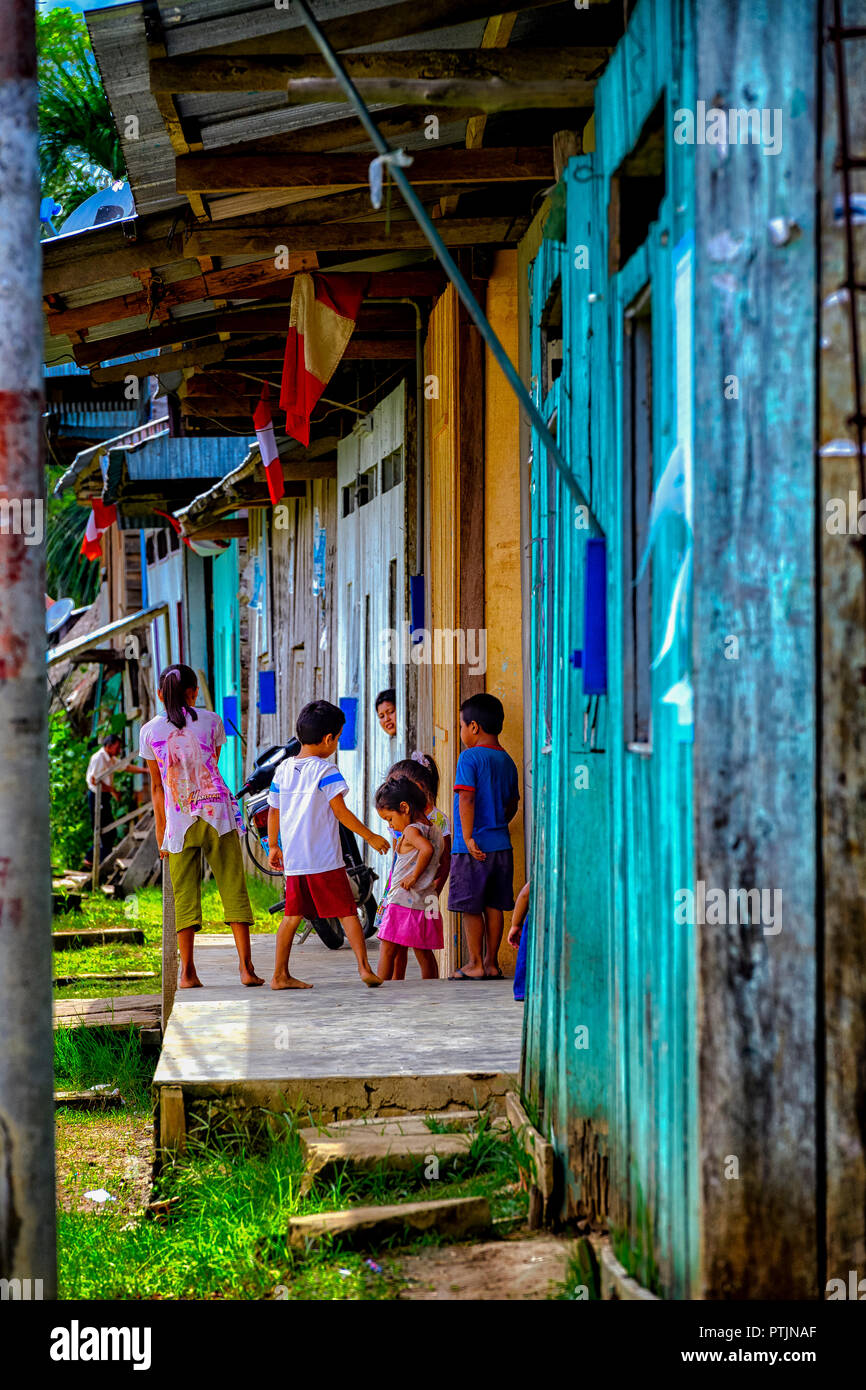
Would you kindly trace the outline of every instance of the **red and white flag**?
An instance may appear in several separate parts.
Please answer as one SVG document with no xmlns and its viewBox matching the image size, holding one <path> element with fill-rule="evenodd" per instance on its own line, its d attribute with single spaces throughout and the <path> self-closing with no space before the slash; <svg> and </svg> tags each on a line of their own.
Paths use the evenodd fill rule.
<svg viewBox="0 0 866 1390">
<path fill-rule="evenodd" d="M 279 406 L 286 412 L 286 432 L 307 447 L 310 441 L 310 418 L 315 405 L 339 363 L 352 334 L 369 277 L 357 274 L 320 275 L 300 274 L 295 276 L 292 295 L 289 332 L 286 346 Z"/>
<path fill-rule="evenodd" d="M 270 404 L 270 388 L 266 383 L 262 389 L 260 400 L 253 414 L 254 425 L 262 462 L 265 470 L 271 502 L 275 506 L 284 494 L 284 484 L 281 464 L 275 437 Z"/>
<path fill-rule="evenodd" d="M 117 514 L 115 505 L 104 505 L 100 499 L 93 498 L 91 502 L 91 513 L 88 520 L 84 538 L 81 545 L 80 554 L 91 560 L 100 559 L 103 553 L 101 539 L 102 535 L 116 522 Z"/>
</svg>

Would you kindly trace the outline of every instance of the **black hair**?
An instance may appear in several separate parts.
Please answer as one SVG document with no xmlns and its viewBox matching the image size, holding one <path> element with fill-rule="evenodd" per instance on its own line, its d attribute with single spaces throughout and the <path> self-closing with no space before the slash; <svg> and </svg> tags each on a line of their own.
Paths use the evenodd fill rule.
<svg viewBox="0 0 866 1390">
<path fill-rule="evenodd" d="M 380 705 L 386 702 L 389 702 L 394 705 L 396 710 L 396 691 L 393 687 L 380 691 L 375 698 L 375 708 L 377 712 Z"/>
<path fill-rule="evenodd" d="M 435 802 L 438 794 L 440 777 L 437 765 L 431 756 L 423 753 L 417 753 L 410 758 L 397 761 L 391 768 L 388 774 L 389 780 L 399 777 L 406 777 L 420 783 L 429 790 L 429 799 Z"/>
<path fill-rule="evenodd" d="M 339 734 L 345 723 L 345 715 L 340 708 L 324 700 L 318 700 L 309 703 L 302 708 L 296 722 L 296 733 L 302 744 L 309 745 L 316 745 L 322 742 L 327 734 Z"/>
<path fill-rule="evenodd" d="M 121 734 L 116 733 L 109 733 L 103 740 L 103 747 L 106 748 L 111 744 L 115 742 L 119 743 L 122 747 L 123 742 Z"/>
<path fill-rule="evenodd" d="M 426 804 L 426 798 L 418 783 L 406 777 L 389 778 L 377 790 L 375 796 L 375 806 L 377 810 L 385 809 L 399 812 L 401 803 L 407 803 L 413 819 L 423 817 Z"/>
<path fill-rule="evenodd" d="M 501 732 L 504 722 L 504 707 L 498 698 L 487 692 L 468 697 L 461 703 L 460 712 L 466 725 L 475 721 L 486 734 L 497 735 Z"/>
<path fill-rule="evenodd" d="M 161 672 L 159 680 L 159 691 L 163 699 L 166 716 L 173 725 L 180 729 L 185 727 L 188 715 L 195 722 L 198 717 L 195 709 L 186 703 L 187 691 L 198 689 L 198 680 L 196 674 L 190 667 L 184 664 L 175 664 L 166 668 Z"/>
</svg>

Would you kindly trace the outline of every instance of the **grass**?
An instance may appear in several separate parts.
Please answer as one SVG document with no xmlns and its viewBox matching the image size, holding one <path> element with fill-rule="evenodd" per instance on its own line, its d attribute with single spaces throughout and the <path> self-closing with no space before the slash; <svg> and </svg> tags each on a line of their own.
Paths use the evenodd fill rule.
<svg viewBox="0 0 866 1390">
<path fill-rule="evenodd" d="M 85 981 L 55 988 L 55 999 L 95 998 L 159 993 L 161 988 L 162 903 L 161 888 L 144 888 L 124 901 L 115 901 L 100 894 L 84 894 L 80 911 L 60 913 L 53 918 L 53 930 L 102 929 L 131 926 L 144 931 L 145 943 L 141 946 L 120 944 L 72 949 L 54 953 L 54 976 L 131 971 L 154 971 L 154 978 L 137 981 Z M 269 914 L 268 908 L 279 897 L 279 888 L 248 875 L 247 884 L 254 915 L 253 933 L 274 933 L 280 918 Z M 203 886 L 202 897 L 203 933 L 227 932 L 216 884 L 212 880 Z"/>
<path fill-rule="evenodd" d="M 54 1033 L 55 1089 L 77 1091 L 104 1084 L 119 1090 L 126 1106 L 139 1111 L 150 1112 L 150 1089 L 155 1069 L 155 1055 L 142 1052 L 136 1028 L 116 1031 L 100 1028 L 57 1028 Z"/>
<path fill-rule="evenodd" d="M 303 1156 L 294 1121 L 289 1119 L 283 1131 L 252 1150 L 240 1136 L 212 1140 L 207 1148 L 193 1145 L 184 1163 L 164 1168 L 155 1196 L 176 1199 L 165 1224 L 133 1213 L 120 1200 L 94 1211 L 67 1210 L 59 1213 L 61 1297 L 91 1299 L 259 1299 L 326 1300 L 389 1299 L 395 1297 L 403 1283 L 387 1269 L 373 1268 L 388 1251 L 348 1252 L 323 1243 L 302 1254 L 288 1250 L 286 1235 L 289 1217 L 357 1205 L 434 1197 L 486 1195 L 495 1219 L 523 1219 L 526 1197 L 520 1189 L 516 1147 L 511 1138 L 498 1139 L 482 1119 L 464 1165 L 437 1181 L 425 1181 L 423 1162 L 410 1172 L 338 1173 L 333 1180 L 302 1196 Z M 401 1252 L 436 1243 L 436 1237 L 426 1237 Z"/>
</svg>

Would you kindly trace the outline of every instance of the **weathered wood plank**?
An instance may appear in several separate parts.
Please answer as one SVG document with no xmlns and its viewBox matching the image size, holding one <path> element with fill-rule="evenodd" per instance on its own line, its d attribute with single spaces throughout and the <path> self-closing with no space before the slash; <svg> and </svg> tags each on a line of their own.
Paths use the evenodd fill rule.
<svg viewBox="0 0 866 1390">
<path fill-rule="evenodd" d="M 280 244 L 295 244 L 312 247 L 317 251 L 347 251 L 421 249 L 428 245 L 423 232 L 413 221 L 403 220 L 386 227 L 386 223 L 317 224 L 271 228 L 265 231 L 225 229 L 217 225 L 202 228 L 190 236 L 187 249 L 193 254 L 204 252 L 215 255 L 272 255 Z M 525 229 L 526 216 L 482 219 L 443 219 L 437 229 L 444 242 L 450 246 L 469 246 L 477 244 L 511 244 L 517 241 Z"/>
<path fill-rule="evenodd" d="M 363 187 L 368 183 L 370 157 L 366 154 L 331 154 L 287 153 L 264 155 L 198 154 L 179 157 L 176 162 L 176 185 L 178 193 L 195 190 L 211 193 L 251 189 L 316 187 L 322 183 Z M 452 183 L 524 182 L 528 180 L 549 180 L 554 173 L 550 147 L 532 148 L 511 147 L 474 150 L 454 149 L 414 152 L 410 173 L 413 185 Z"/>
<path fill-rule="evenodd" d="M 81 999 L 53 1002 L 54 1028 L 103 1027 L 118 1031 L 133 1026 L 150 1031 L 160 1026 L 160 995 L 138 995 L 91 999 Z"/>
<path fill-rule="evenodd" d="M 421 108 L 458 109 L 468 108 L 481 113 L 591 107 L 595 83 L 583 79 L 564 82 L 546 80 L 538 76 L 531 82 L 496 82 L 489 80 L 432 79 L 415 81 L 400 78 L 360 79 L 355 85 L 364 102 L 396 102 Z M 333 103 L 347 100 L 342 88 L 334 79 L 297 79 L 286 83 L 286 98 L 290 105 Z"/>
<path fill-rule="evenodd" d="M 521 83 L 534 92 L 542 73 L 545 86 L 552 82 L 567 85 L 596 74 L 605 64 L 610 51 L 605 47 L 548 49 L 426 49 L 375 51 L 342 55 L 342 65 L 353 82 L 376 80 Z M 205 56 L 157 60 L 150 64 L 150 83 L 153 93 L 195 93 L 271 91 L 291 90 L 296 82 L 311 79 L 333 79 L 325 60 L 318 54 L 308 56 L 275 54 L 266 56 Z"/>
<path fill-rule="evenodd" d="M 332 47 L 338 50 L 366 45 L 486 18 L 498 12 L 493 0 L 426 0 L 422 6 L 415 0 L 400 0 L 392 5 L 359 8 L 354 14 L 344 14 L 319 22 Z M 313 53 L 317 51 L 314 40 L 303 25 L 301 16 L 290 13 L 281 16 L 285 23 L 271 34 L 214 46 L 211 52 L 228 54 Z M 533 0 L 533 9 L 552 4 L 557 0 Z M 604 0 L 591 0 L 595 4 Z"/>
<path fill-rule="evenodd" d="M 760 889 L 781 895 L 780 932 L 755 925 L 698 926 L 703 1297 L 819 1299 L 816 1137 L 818 1106 L 815 1085 L 816 760 L 815 657 L 815 228 L 810 211 L 799 236 L 777 247 L 767 231 L 773 219 L 814 202 L 816 79 L 817 6 L 810 0 L 789 0 L 784 27 L 770 32 L 749 0 L 733 0 L 722 10 L 710 0 L 700 0 L 694 17 L 697 46 L 696 91 L 716 94 L 722 108 L 740 105 L 742 73 L 749 72 L 751 103 L 773 108 L 779 91 L 797 92 L 800 115 L 786 121 L 784 147 L 771 159 L 757 145 L 733 145 L 724 161 L 709 148 L 695 150 L 696 227 L 694 459 L 694 699 L 695 875 L 706 887 Z M 726 633 L 739 638 L 738 659 L 726 659 Z M 740 380 L 737 399 L 722 390 L 731 373 Z"/>
<path fill-rule="evenodd" d="M 60 950 L 115 944 L 144 945 L 144 933 L 142 929 L 131 927 L 117 927 L 100 929 L 88 928 L 62 930 L 52 932 L 53 949 Z"/>
</svg>

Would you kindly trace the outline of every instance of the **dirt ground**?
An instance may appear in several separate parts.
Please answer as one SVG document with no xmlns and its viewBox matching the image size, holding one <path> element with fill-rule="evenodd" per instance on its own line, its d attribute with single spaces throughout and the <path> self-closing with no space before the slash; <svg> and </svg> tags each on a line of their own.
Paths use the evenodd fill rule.
<svg viewBox="0 0 866 1390">
<path fill-rule="evenodd" d="M 153 1156 L 153 1120 L 148 1116 L 90 1113 L 68 1110 L 58 1112 L 56 1128 L 56 1174 L 58 1207 L 64 1210 L 97 1210 L 100 1204 L 84 1196 L 85 1192 L 103 1189 L 109 1192 L 123 1208 L 133 1211 L 144 1206 L 149 1197 Z"/>
<path fill-rule="evenodd" d="M 395 1261 L 395 1274 L 407 1281 L 408 1286 L 399 1296 L 402 1301 L 465 1301 L 485 1300 L 538 1301 L 555 1297 L 565 1278 L 574 1241 L 547 1235 L 519 1239 L 435 1248 Z"/>
</svg>

